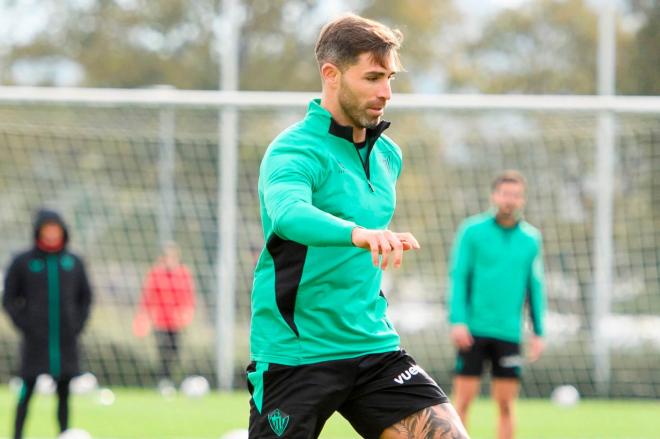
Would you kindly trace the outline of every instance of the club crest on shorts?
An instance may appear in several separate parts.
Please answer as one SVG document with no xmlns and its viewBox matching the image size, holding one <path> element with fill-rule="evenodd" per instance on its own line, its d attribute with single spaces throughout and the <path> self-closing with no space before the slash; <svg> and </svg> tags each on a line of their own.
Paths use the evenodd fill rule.
<svg viewBox="0 0 660 439">
<path fill-rule="evenodd" d="M 275 433 L 278 437 L 282 436 L 285 431 L 287 427 L 289 422 L 290 416 L 285 413 L 280 411 L 279 409 L 276 409 L 267 414 L 269 423 L 271 428 Z"/>
</svg>

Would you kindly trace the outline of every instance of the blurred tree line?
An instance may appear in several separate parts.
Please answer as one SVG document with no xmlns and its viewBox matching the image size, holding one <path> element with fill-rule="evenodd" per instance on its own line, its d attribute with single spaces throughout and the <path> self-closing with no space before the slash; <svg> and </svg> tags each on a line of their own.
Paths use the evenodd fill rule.
<svg viewBox="0 0 660 439">
<path fill-rule="evenodd" d="M 596 93 L 597 11 L 588 0 L 532 0 L 515 9 L 500 9 L 484 18 L 475 29 L 455 0 L 417 0 L 414 4 L 396 0 L 345 0 L 344 8 L 402 29 L 406 37 L 402 54 L 408 73 L 401 75 L 396 85 L 397 91 L 438 92 L 537 93 Z M 25 74 L 31 68 L 45 72 L 33 81 L 41 85 L 52 85 L 61 82 L 57 73 L 65 67 L 77 74 L 75 85 L 97 87 L 142 87 L 158 84 L 170 84 L 182 89 L 218 89 L 221 0 L 78 0 L 74 1 L 42 0 L 37 3 L 47 23 L 22 41 L 0 41 L 0 84 L 26 83 Z M 305 0 L 243 0 L 240 48 L 240 88 L 246 90 L 318 90 L 319 83 L 313 49 L 320 26 L 336 11 L 327 9 L 336 2 Z M 617 93 L 653 95 L 660 92 L 660 3 L 656 0 L 624 0 L 617 25 Z M 0 13 L 16 7 L 16 0 L 0 0 Z M 26 26 L 20 22 L 14 22 L 13 27 Z"/>
</svg>

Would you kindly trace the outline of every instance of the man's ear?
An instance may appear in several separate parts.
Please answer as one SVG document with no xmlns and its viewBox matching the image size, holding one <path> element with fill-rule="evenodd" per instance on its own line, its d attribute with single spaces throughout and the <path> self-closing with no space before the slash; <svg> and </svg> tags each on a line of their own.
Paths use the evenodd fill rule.
<svg viewBox="0 0 660 439">
<path fill-rule="evenodd" d="M 321 67 L 320 71 L 322 80 L 325 85 L 332 87 L 336 87 L 340 80 L 341 72 L 337 66 L 331 63 L 325 62 Z"/>
</svg>

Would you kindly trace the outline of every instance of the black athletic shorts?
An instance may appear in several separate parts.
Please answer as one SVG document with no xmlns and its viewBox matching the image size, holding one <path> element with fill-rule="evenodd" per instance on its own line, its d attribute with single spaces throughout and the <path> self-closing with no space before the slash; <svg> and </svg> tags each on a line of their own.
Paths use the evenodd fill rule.
<svg viewBox="0 0 660 439">
<path fill-rule="evenodd" d="M 247 369 L 248 387 L 251 394 L 249 435 L 250 439 L 278 437 L 308 439 L 318 437 L 327 419 L 336 411 L 349 421 L 355 430 L 364 438 L 377 439 L 385 429 L 412 414 L 427 407 L 448 402 L 446 395 L 430 376 L 416 364 L 413 358 L 403 350 L 380 354 L 372 354 L 350 359 L 330 361 L 300 366 L 287 366 L 270 363 L 252 362 Z"/>
<path fill-rule="evenodd" d="M 457 375 L 466 376 L 481 376 L 483 371 L 483 366 L 486 361 L 490 363 L 493 377 L 504 378 L 520 378 L 521 368 L 523 362 L 520 353 L 520 344 L 491 338 L 474 336 L 474 343 L 469 350 L 465 351 L 459 350 L 457 356 L 455 371 Z"/>
</svg>

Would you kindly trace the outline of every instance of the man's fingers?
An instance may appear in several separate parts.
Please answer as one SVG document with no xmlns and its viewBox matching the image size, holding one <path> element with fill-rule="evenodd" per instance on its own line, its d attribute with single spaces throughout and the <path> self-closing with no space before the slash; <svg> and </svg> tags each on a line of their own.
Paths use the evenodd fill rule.
<svg viewBox="0 0 660 439">
<path fill-rule="evenodd" d="M 389 264 L 395 268 L 399 268 L 401 266 L 403 255 L 403 245 L 398 236 L 390 231 L 386 231 L 385 235 L 392 249 L 392 253 L 390 258 L 391 264 Z"/>
<path fill-rule="evenodd" d="M 421 247 L 419 243 L 415 237 L 410 233 L 407 232 L 403 235 L 405 235 L 405 240 L 410 242 L 412 245 L 414 249 L 418 249 Z"/>
<path fill-rule="evenodd" d="M 371 253 L 372 258 L 372 262 L 375 267 L 378 267 L 379 263 L 379 256 L 380 252 L 379 245 L 379 241 L 376 236 L 374 236 L 369 239 L 369 246 Z"/>
<path fill-rule="evenodd" d="M 466 349 L 469 345 L 469 343 L 466 337 L 465 336 L 461 336 L 459 340 L 459 345 L 461 349 Z"/>
<path fill-rule="evenodd" d="M 400 232 L 395 234 L 400 241 L 404 244 L 404 250 L 418 249 L 420 248 L 420 244 L 412 234 L 408 232 Z"/>
<path fill-rule="evenodd" d="M 381 253 L 382 256 L 380 265 L 381 269 L 386 270 L 390 259 L 390 255 L 392 247 L 389 241 L 383 233 L 379 237 L 379 241 Z"/>
<path fill-rule="evenodd" d="M 539 358 L 540 357 L 540 353 L 538 350 L 532 349 L 531 348 L 529 355 L 528 354 L 528 359 L 530 363 L 536 362 Z"/>
<path fill-rule="evenodd" d="M 409 233 L 395 233 L 388 230 L 374 230 L 354 229 L 352 236 L 353 243 L 358 247 L 368 249 L 371 253 L 373 265 L 385 270 L 389 267 L 399 268 L 402 264 L 404 251 L 419 248 L 419 245 L 415 238 Z"/>
</svg>

